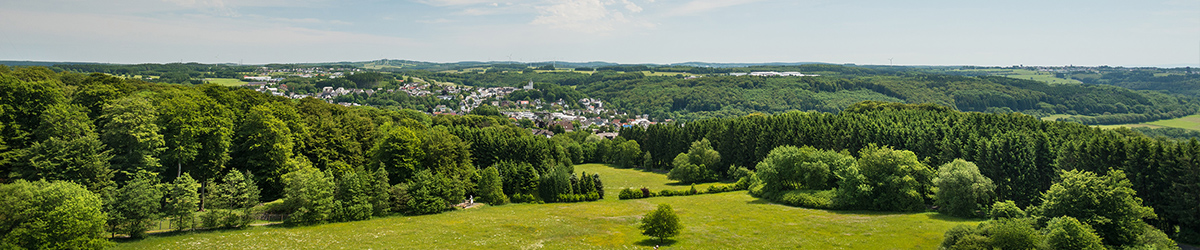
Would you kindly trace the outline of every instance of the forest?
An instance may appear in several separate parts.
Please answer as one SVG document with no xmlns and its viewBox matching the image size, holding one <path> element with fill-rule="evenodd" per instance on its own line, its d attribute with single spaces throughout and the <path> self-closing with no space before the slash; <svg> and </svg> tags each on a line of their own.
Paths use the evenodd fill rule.
<svg viewBox="0 0 1200 250">
<path fill-rule="evenodd" d="M 287 223 L 296 225 L 360 220 L 396 214 L 413 215 L 443 212 L 471 197 L 488 204 L 592 201 L 604 198 L 602 176 L 575 172 L 572 165 L 587 162 L 627 164 L 642 154 L 635 141 L 603 140 L 587 133 L 565 134 L 553 139 L 534 135 L 501 116 L 432 116 L 413 110 L 386 110 L 368 107 L 351 108 L 311 98 L 294 100 L 240 88 L 211 85 L 183 85 L 152 83 L 95 73 L 55 72 L 42 67 L 0 68 L 0 174 L 1 244 L 6 247 L 86 249 L 108 247 L 107 233 L 143 238 L 150 222 L 170 217 L 177 229 L 244 227 L 262 213 L 288 215 Z"/>
</svg>

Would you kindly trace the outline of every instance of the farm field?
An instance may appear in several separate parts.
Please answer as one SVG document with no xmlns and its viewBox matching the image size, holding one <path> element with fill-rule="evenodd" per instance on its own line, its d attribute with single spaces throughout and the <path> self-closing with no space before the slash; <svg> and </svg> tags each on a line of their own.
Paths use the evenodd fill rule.
<svg viewBox="0 0 1200 250">
<path fill-rule="evenodd" d="M 240 86 L 246 84 L 246 82 L 233 78 L 207 78 L 203 80 L 205 80 L 209 83 L 217 84 L 223 86 Z"/>
<path fill-rule="evenodd" d="M 1046 72 L 1041 72 L 1023 69 L 960 69 L 956 70 L 949 70 L 946 72 L 984 72 L 996 76 L 1002 76 L 1019 79 L 1023 79 L 1040 81 L 1052 84 L 1081 84 L 1082 82 L 1072 79 L 1057 78 L 1054 73 Z"/>
<path fill-rule="evenodd" d="M 1122 127 L 1130 127 L 1128 128 L 1139 127 L 1164 128 L 1168 127 L 1173 128 L 1181 128 L 1191 130 L 1200 131 L 1200 114 L 1197 114 L 1174 119 L 1162 120 L 1150 122 L 1135 124 L 1102 125 L 1097 126 L 1099 127 L 1108 129 Z"/>
<path fill-rule="evenodd" d="M 749 196 L 745 191 L 689 196 L 661 197 L 633 200 L 617 200 L 615 191 L 621 186 L 646 186 L 651 189 L 666 188 L 682 189 L 687 187 L 669 185 L 664 175 L 629 169 L 618 169 L 596 164 L 576 166 L 576 172 L 600 173 L 610 198 L 596 202 L 537 204 L 514 204 L 477 208 L 423 216 L 396 216 L 363 221 L 300 227 L 267 226 L 242 229 L 154 236 L 143 240 L 119 243 L 115 249 L 443 249 L 454 248 L 477 249 L 587 249 L 650 248 L 659 242 L 639 234 L 637 227 L 641 216 L 659 204 L 670 204 L 677 212 L 684 228 L 680 236 L 667 241 L 664 247 L 672 249 L 723 249 L 740 248 L 763 249 L 793 248 L 808 249 L 934 249 L 940 244 L 945 230 L 959 224 L 974 224 L 979 222 L 940 215 L 936 213 L 893 213 L 826 211 L 777 205 Z"/>
</svg>

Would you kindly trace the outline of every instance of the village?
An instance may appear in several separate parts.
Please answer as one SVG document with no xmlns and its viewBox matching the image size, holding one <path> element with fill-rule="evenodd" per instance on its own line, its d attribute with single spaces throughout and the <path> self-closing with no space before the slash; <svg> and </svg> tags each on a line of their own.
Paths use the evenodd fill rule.
<svg viewBox="0 0 1200 250">
<path fill-rule="evenodd" d="M 649 119 L 647 114 L 632 116 L 624 112 L 607 109 L 603 100 L 591 98 L 572 100 L 559 99 L 552 102 L 546 102 L 540 99 L 528 100 L 506 100 L 507 95 L 519 90 L 533 90 L 533 80 L 521 87 L 477 87 L 454 85 L 439 85 L 421 81 L 403 82 L 398 87 L 367 89 L 323 86 L 317 93 L 304 93 L 289 91 L 287 84 L 280 83 L 286 78 L 266 76 L 243 76 L 249 82 L 242 86 L 256 91 L 293 99 L 314 98 L 349 107 L 365 105 L 357 103 L 335 101 L 339 96 L 355 94 L 373 95 L 377 93 L 394 93 L 399 92 L 415 97 L 434 96 L 441 100 L 457 101 L 457 106 L 437 105 L 431 111 L 419 110 L 425 113 L 435 115 L 464 115 L 481 106 L 488 105 L 498 108 L 502 114 L 515 122 L 527 120 L 535 126 L 542 129 L 533 129 L 533 134 L 551 136 L 555 133 L 549 129 L 556 126 L 566 132 L 587 129 L 602 136 L 615 137 L 614 131 L 627 127 L 639 126 L 644 128 L 657 123 Z M 311 69 L 264 69 L 271 73 L 286 73 L 288 77 L 328 77 L 332 79 L 343 77 L 348 73 L 328 71 L 324 69 L 313 68 Z"/>
</svg>

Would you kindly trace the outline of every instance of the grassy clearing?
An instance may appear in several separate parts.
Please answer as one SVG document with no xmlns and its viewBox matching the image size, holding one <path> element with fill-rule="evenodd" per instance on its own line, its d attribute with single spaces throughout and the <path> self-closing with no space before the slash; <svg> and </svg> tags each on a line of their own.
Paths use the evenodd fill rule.
<svg viewBox="0 0 1200 250">
<path fill-rule="evenodd" d="M 1101 125 L 1096 126 L 1105 129 L 1112 129 L 1122 127 L 1134 128 L 1135 127 L 1166 128 L 1181 128 L 1191 130 L 1200 131 L 1200 114 L 1187 116 L 1173 119 L 1162 120 L 1150 122 L 1134 124 Z"/>
<path fill-rule="evenodd" d="M 617 200 L 617 195 L 621 190 L 626 188 L 639 189 L 643 187 L 649 188 L 651 191 L 658 192 L 665 189 L 674 190 L 685 190 L 690 188 L 690 185 L 667 179 L 665 174 L 654 172 L 635 169 L 619 169 L 600 164 L 584 164 L 575 166 L 576 173 L 586 172 L 590 174 L 599 174 L 604 184 L 606 193 L 605 200 Z M 705 190 L 710 186 L 724 183 L 703 183 L 701 184 L 696 184 L 696 188 L 701 191 Z"/>
<path fill-rule="evenodd" d="M 223 86 L 241 86 L 247 83 L 238 79 L 232 78 L 206 78 L 207 83 L 211 83 L 216 84 Z"/>
<path fill-rule="evenodd" d="M 663 246 L 678 249 L 769 249 L 790 248 L 813 249 L 933 249 L 941 242 L 944 231 L 956 225 L 979 223 L 931 213 L 916 214 L 826 211 L 776 205 L 750 196 L 744 191 L 726 193 L 627 200 L 606 199 L 602 201 L 565 204 L 514 204 L 455 211 L 436 215 L 380 218 L 374 220 L 300 227 L 265 226 L 239 230 L 212 231 L 169 236 L 153 236 L 144 240 L 119 243 L 116 249 L 442 249 L 455 248 L 478 249 L 585 249 L 650 248 L 659 242 L 641 235 L 637 228 L 641 216 L 661 203 L 670 204 L 676 211 L 685 227 L 680 235 Z M 594 165 L 578 165 L 575 170 L 599 173 L 610 190 L 619 185 L 660 185 L 665 188 L 673 187 L 660 174 Z"/>
</svg>

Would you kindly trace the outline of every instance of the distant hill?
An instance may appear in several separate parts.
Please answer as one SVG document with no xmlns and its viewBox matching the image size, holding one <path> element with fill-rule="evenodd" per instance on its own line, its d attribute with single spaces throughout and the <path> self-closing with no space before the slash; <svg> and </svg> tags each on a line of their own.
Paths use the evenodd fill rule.
<svg viewBox="0 0 1200 250">
<path fill-rule="evenodd" d="M 15 66 L 41 66 L 48 67 L 56 65 L 68 65 L 91 64 L 103 64 L 105 63 L 85 62 L 60 62 L 38 61 L 0 61 L 0 65 Z"/>
</svg>

